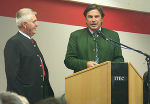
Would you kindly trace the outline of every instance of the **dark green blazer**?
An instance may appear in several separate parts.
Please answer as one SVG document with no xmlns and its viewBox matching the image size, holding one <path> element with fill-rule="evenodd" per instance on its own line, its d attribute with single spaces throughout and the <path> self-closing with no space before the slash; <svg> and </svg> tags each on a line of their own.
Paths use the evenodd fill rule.
<svg viewBox="0 0 150 104">
<path fill-rule="evenodd" d="M 78 72 L 79 71 L 87 68 L 86 65 L 87 61 L 95 61 L 96 51 L 95 53 L 96 47 L 96 40 L 97 42 L 98 47 L 99 53 L 98 51 L 99 63 L 101 63 L 106 61 L 119 62 L 123 62 L 124 60 L 123 55 L 122 57 L 122 52 L 120 47 L 116 46 L 109 42 L 105 40 L 100 36 L 98 38 L 94 38 L 90 32 L 88 28 L 83 28 L 85 29 L 82 29 L 75 31 L 71 33 L 70 38 L 68 44 L 66 55 L 64 62 L 67 68 L 74 70 L 74 72 Z M 120 42 L 120 40 L 117 32 L 104 28 L 103 27 L 101 31 L 108 37 L 118 42 Z"/>
</svg>

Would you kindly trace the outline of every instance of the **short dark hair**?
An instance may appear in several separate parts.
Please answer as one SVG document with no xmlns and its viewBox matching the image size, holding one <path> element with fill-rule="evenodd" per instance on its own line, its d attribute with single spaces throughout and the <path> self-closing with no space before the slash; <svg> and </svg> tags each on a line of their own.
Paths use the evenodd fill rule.
<svg viewBox="0 0 150 104">
<path fill-rule="evenodd" d="M 86 18 L 88 12 L 92 10 L 97 9 L 100 13 L 102 18 L 104 18 L 105 15 L 103 9 L 100 5 L 94 4 L 89 5 L 85 10 L 84 13 L 83 13 Z"/>
</svg>

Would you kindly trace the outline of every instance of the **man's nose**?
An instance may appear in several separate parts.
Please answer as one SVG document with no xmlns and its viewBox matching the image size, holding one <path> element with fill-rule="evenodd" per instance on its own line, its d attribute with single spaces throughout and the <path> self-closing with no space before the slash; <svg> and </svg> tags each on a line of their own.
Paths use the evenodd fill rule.
<svg viewBox="0 0 150 104">
<path fill-rule="evenodd" d="M 96 18 L 94 17 L 93 16 L 92 21 L 96 21 Z"/>
<path fill-rule="evenodd" d="M 36 27 L 38 27 L 38 22 L 35 23 Z"/>
</svg>

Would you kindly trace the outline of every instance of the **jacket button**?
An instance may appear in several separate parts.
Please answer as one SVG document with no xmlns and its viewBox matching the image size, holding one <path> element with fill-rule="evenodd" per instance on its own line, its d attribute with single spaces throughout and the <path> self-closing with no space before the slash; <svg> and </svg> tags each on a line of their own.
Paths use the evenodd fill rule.
<svg viewBox="0 0 150 104">
<path fill-rule="evenodd" d="M 41 85 L 41 88 L 43 88 L 43 85 Z"/>
<path fill-rule="evenodd" d="M 39 66 L 42 67 L 42 65 Z"/>
<path fill-rule="evenodd" d="M 43 78 L 43 75 L 40 76 Z"/>
<path fill-rule="evenodd" d="M 92 50 L 95 52 L 95 49 Z"/>
<path fill-rule="evenodd" d="M 38 53 L 37 56 L 38 57 L 39 57 Z"/>
<path fill-rule="evenodd" d="M 36 45 L 33 46 L 36 47 Z"/>
</svg>

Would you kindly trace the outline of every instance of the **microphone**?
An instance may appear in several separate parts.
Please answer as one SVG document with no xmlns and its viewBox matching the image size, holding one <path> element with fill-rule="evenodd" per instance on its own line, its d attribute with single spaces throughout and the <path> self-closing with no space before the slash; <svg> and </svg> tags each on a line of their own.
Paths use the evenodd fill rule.
<svg viewBox="0 0 150 104">
<path fill-rule="evenodd" d="M 106 36 L 102 31 L 98 30 L 97 33 L 97 34 L 103 38 L 103 39 L 112 43 L 114 43 L 118 45 L 122 45 L 122 44 L 110 38 L 106 37 Z"/>
<path fill-rule="evenodd" d="M 104 34 L 99 30 L 96 32 L 100 37 L 101 35 L 104 40 L 108 40 Z"/>
<path fill-rule="evenodd" d="M 106 36 L 102 31 L 98 30 L 97 33 L 97 34 L 103 38 L 105 40 L 111 43 L 112 45 L 113 43 L 117 45 L 116 46 L 120 45 L 118 46 L 122 48 L 121 46 L 122 46 L 128 49 L 132 50 L 145 56 L 150 58 L 150 54 L 149 56 L 148 54 L 136 49 L 130 47 L 121 43 L 114 40 L 108 37 L 106 37 Z"/>
</svg>

